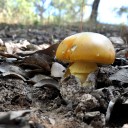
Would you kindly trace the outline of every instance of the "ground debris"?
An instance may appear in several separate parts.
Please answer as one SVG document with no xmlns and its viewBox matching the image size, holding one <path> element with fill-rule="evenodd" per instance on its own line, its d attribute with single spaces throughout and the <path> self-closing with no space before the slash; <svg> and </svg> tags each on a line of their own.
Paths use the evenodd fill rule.
<svg viewBox="0 0 128 128">
<path fill-rule="evenodd" d="M 127 116 L 127 105 L 128 93 L 127 78 L 128 74 L 127 72 L 128 68 L 127 51 L 126 45 L 122 38 L 118 36 L 110 38 L 113 42 L 116 52 L 116 57 L 115 62 L 111 65 L 98 65 L 97 71 L 90 74 L 89 75 L 85 84 L 82 87 L 79 79 L 71 75 L 64 78 L 63 75 L 69 63 L 63 63 L 56 60 L 55 53 L 59 42 L 67 36 L 76 33 L 76 31 L 71 31 L 63 27 L 63 31 L 59 28 L 55 27 L 51 28 L 42 28 L 34 29 L 29 28 L 23 29 L 16 29 L 15 27 L 12 29 L 4 29 L 0 35 L 0 104 L 0 111 L 5 114 L 5 117 L 11 117 L 11 115 L 15 115 L 15 119 L 11 120 L 5 120 L 1 127 L 6 128 L 6 123 L 10 123 L 10 128 L 17 128 L 15 127 L 24 128 L 22 127 L 29 128 L 112 128 L 121 127 L 125 128 L 128 123 Z M 2 118 L 0 112 L 0 123 Z"/>
</svg>

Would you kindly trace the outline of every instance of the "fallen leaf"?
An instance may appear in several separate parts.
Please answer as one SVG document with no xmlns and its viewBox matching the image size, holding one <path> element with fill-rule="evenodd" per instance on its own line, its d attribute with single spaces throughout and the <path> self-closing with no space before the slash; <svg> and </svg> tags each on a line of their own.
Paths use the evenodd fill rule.
<svg viewBox="0 0 128 128">
<path fill-rule="evenodd" d="M 120 37 L 109 37 L 109 38 L 112 42 L 114 44 L 121 45 L 125 44 L 124 40 Z"/>
<path fill-rule="evenodd" d="M 44 79 L 50 79 L 50 77 L 40 74 L 38 74 L 36 75 L 27 81 L 33 83 L 34 83 L 34 84 Z"/>
<path fill-rule="evenodd" d="M 10 54 L 2 52 L 0 52 L 0 55 L 4 57 L 11 58 L 20 58 L 16 55 Z"/>
<path fill-rule="evenodd" d="M 128 83 L 128 69 L 122 69 L 113 74 L 109 77 L 109 80 L 113 81 L 114 80 L 119 81 L 123 83 Z"/>
<path fill-rule="evenodd" d="M 41 54 L 42 53 L 50 56 L 53 57 L 55 56 L 56 50 L 59 44 L 60 43 L 56 43 L 52 45 L 46 49 L 38 51 L 35 53 Z"/>
<path fill-rule="evenodd" d="M 9 54 L 13 54 L 14 53 L 14 49 L 15 47 L 12 42 L 6 42 L 5 44 L 7 53 Z"/>
<path fill-rule="evenodd" d="M 63 77 L 64 73 L 66 69 L 66 68 L 57 62 L 54 62 L 51 67 L 51 76 L 56 77 Z"/>
<path fill-rule="evenodd" d="M 43 87 L 41 88 L 46 87 L 54 88 L 58 90 L 59 90 L 58 87 L 59 86 L 57 81 L 51 78 L 49 79 L 44 79 L 33 85 L 35 87 L 41 87 L 39 88 Z"/>
<path fill-rule="evenodd" d="M 22 57 L 34 54 L 36 52 L 34 51 L 20 51 L 16 53 L 17 56 L 21 56 Z"/>
<path fill-rule="evenodd" d="M 50 47 L 50 45 L 46 43 L 44 43 L 38 46 L 42 49 L 48 49 L 46 48 Z"/>
<path fill-rule="evenodd" d="M 13 77 L 23 79 L 21 80 L 26 81 L 26 79 L 22 76 L 21 75 L 14 72 L 6 72 L 1 74 L 3 75 L 1 76 L 5 76 L 3 77 L 8 76 L 12 76 Z"/>
<path fill-rule="evenodd" d="M 59 44 L 60 43 L 55 43 L 57 44 L 54 44 L 45 49 L 36 51 L 28 51 L 24 52 L 22 51 L 17 53 L 17 55 L 24 56 L 33 55 L 31 54 L 36 54 L 36 53 L 41 55 L 44 54 L 49 55 L 51 57 L 55 57 L 56 50 Z"/>
<path fill-rule="evenodd" d="M 121 50 L 117 52 L 116 53 L 116 57 L 121 57 L 125 58 L 126 57 L 127 59 L 128 55 L 128 48 L 126 48 Z"/>
<path fill-rule="evenodd" d="M 29 45 L 31 44 L 26 40 L 20 40 L 20 42 L 16 43 L 12 41 L 5 42 L 6 50 L 8 54 L 15 54 L 19 52 L 22 52 L 23 50 L 23 49 L 27 48 L 28 44 Z"/>
<path fill-rule="evenodd" d="M 39 66 L 47 71 L 50 71 L 50 63 L 51 65 L 53 60 L 50 56 L 43 54 L 38 54 L 36 53 L 28 57 L 25 57 L 22 62 L 23 63 L 33 64 Z"/>
<path fill-rule="evenodd" d="M 41 67 L 35 64 L 27 63 L 25 63 L 21 62 L 23 63 L 19 62 L 19 66 L 25 69 L 29 69 L 27 70 L 33 69 L 31 70 L 37 69 L 41 69 Z"/>
<path fill-rule="evenodd" d="M 8 75 L 12 73 L 17 74 L 18 76 L 18 74 L 22 76 L 27 78 L 27 73 L 21 68 L 12 64 L 6 63 L 2 63 L 0 66 L 0 72 L 7 74 L 6 73 L 8 74 Z M 11 73 L 9 73 L 9 72 L 10 72 Z"/>
<path fill-rule="evenodd" d="M 44 70 L 46 69 L 33 69 L 35 70 L 27 71 L 27 76 L 31 78 L 32 77 L 36 75 L 37 74 L 48 74 L 45 72 L 48 72 Z"/>
</svg>

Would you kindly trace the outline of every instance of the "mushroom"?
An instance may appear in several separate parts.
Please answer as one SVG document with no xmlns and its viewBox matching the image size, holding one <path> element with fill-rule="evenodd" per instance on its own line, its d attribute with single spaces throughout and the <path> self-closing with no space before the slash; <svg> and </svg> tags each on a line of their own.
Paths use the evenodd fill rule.
<svg viewBox="0 0 128 128">
<path fill-rule="evenodd" d="M 82 32 L 70 36 L 64 39 L 59 45 L 56 52 L 56 58 L 59 60 L 70 63 L 70 64 L 66 72 L 66 74 L 71 74 L 78 78 L 79 78 L 82 83 L 85 82 L 87 77 L 89 73 L 96 71 L 98 67 L 97 64 L 111 64 L 114 62 L 115 58 L 115 52 L 114 47 L 111 42 L 107 37 L 103 35 L 98 33 L 88 32 Z"/>
</svg>

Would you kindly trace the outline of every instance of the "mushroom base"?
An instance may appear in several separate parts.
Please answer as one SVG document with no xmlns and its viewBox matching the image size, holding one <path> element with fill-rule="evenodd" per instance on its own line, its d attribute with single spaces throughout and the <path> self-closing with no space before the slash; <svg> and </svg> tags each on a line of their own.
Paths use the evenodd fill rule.
<svg viewBox="0 0 128 128">
<path fill-rule="evenodd" d="M 75 62 L 71 64 L 68 69 L 66 75 L 67 77 L 67 74 L 71 74 L 80 79 L 81 83 L 84 83 L 86 81 L 87 77 L 89 74 L 97 69 L 97 64 L 96 63 L 84 62 Z"/>
</svg>

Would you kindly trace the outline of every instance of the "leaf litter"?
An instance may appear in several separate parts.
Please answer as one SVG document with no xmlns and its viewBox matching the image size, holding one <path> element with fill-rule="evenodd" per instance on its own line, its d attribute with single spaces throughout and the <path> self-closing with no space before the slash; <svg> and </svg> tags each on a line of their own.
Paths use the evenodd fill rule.
<svg viewBox="0 0 128 128">
<path fill-rule="evenodd" d="M 0 109 L 4 116 L 0 115 L 0 125 L 3 127 L 13 127 L 40 128 L 70 128 L 74 128 L 76 127 L 85 128 L 121 127 L 128 123 L 127 118 L 127 104 L 128 92 L 127 79 L 128 73 L 127 64 L 128 66 L 127 57 L 127 48 L 125 48 L 126 45 L 120 37 L 113 37 L 109 38 L 113 41 L 114 46 L 116 50 L 116 60 L 112 65 L 108 66 L 99 66 L 99 69 L 95 72 L 90 74 L 87 79 L 89 86 L 81 86 L 80 80 L 72 76 L 68 76 L 64 79 L 63 75 L 68 64 L 64 64 L 55 59 L 55 53 L 58 46 L 58 43 L 52 44 L 46 36 L 40 37 L 43 32 L 39 32 L 34 30 L 27 31 L 30 36 L 36 33 L 40 44 L 33 44 L 29 42 L 35 42 L 36 39 L 22 40 L 24 39 L 14 39 L 8 42 L 1 39 L 0 60 Z M 65 36 L 69 31 L 66 30 Z M 45 44 L 46 39 L 49 43 Z M 69 35 L 74 31 L 70 31 Z M 11 33 L 6 34 L 11 36 Z M 13 116 L 13 119 L 9 118 Z M 64 38 L 61 37 L 59 40 Z"/>
</svg>

